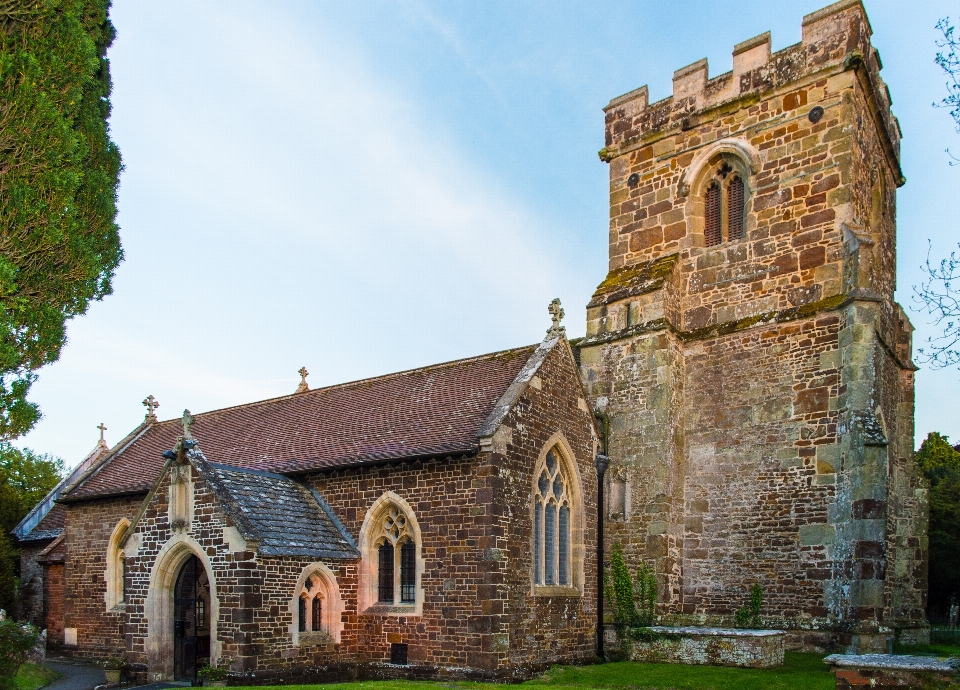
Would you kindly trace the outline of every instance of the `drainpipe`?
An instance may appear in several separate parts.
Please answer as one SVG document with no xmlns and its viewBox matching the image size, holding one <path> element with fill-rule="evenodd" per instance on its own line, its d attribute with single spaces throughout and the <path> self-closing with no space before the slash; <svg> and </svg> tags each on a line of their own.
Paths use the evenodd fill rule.
<svg viewBox="0 0 960 690">
<path fill-rule="evenodd" d="M 609 465 L 608 449 L 607 445 L 608 441 L 609 421 L 607 415 L 601 412 L 596 412 L 595 416 L 599 424 L 601 432 L 601 452 L 595 455 L 595 467 L 597 474 L 597 485 L 598 489 L 597 500 L 597 595 L 596 652 L 597 656 L 601 661 L 605 661 L 604 646 L 603 594 L 604 582 L 604 538 L 603 534 L 604 518 L 604 475 Z"/>
</svg>

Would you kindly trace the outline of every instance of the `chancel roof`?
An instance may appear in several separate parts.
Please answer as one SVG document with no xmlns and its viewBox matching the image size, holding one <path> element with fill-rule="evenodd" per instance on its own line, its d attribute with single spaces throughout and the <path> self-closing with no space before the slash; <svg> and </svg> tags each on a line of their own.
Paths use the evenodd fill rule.
<svg viewBox="0 0 960 690">
<path fill-rule="evenodd" d="M 478 435 L 497 403 L 538 347 L 534 345 L 314 390 L 245 405 L 195 415 L 192 431 L 209 462 L 224 466 L 286 474 L 398 460 L 472 453 L 478 449 Z M 69 501 L 112 495 L 146 493 L 161 472 L 164 451 L 172 449 L 183 432 L 180 419 L 144 424 L 108 454 L 105 460 L 63 497 Z"/>
</svg>

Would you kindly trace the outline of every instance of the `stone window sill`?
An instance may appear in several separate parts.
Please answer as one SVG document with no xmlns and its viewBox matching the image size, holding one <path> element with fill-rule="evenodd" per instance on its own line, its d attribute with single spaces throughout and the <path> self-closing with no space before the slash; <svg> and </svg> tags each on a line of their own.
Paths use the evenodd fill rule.
<svg viewBox="0 0 960 690">
<path fill-rule="evenodd" d="M 581 597 L 581 592 L 577 587 L 560 585 L 535 585 L 533 591 L 533 596 L 538 597 Z"/>
<path fill-rule="evenodd" d="M 332 636 L 323 631 L 305 631 L 299 633 L 299 646 L 313 646 L 334 644 L 334 640 Z"/>
<path fill-rule="evenodd" d="M 411 617 L 419 615 L 416 604 L 415 603 L 401 605 L 377 604 L 369 607 L 362 612 L 362 615 L 380 615 L 403 616 Z"/>
</svg>

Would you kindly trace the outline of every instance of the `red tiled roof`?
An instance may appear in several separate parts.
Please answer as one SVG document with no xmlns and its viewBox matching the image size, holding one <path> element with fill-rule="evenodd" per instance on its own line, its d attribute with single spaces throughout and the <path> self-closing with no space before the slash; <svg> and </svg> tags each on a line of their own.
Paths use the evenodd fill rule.
<svg viewBox="0 0 960 690">
<path fill-rule="evenodd" d="M 46 515 L 34 529 L 38 531 L 55 530 L 63 529 L 65 525 L 65 511 L 63 507 L 55 504 L 48 514 Z"/>
<path fill-rule="evenodd" d="M 284 473 L 354 465 L 369 462 L 475 451 L 478 432 L 501 395 L 511 384 L 537 347 L 529 346 L 258 402 L 195 415 L 192 432 L 207 459 L 218 464 Z M 173 448 L 183 430 L 179 418 L 153 424 L 65 497 L 71 500 L 106 495 L 148 491 L 163 466 L 162 452 Z"/>
</svg>

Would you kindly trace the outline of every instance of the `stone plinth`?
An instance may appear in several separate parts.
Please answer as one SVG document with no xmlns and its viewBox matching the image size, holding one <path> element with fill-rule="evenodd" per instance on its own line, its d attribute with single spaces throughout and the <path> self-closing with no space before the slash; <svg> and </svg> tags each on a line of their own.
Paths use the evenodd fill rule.
<svg viewBox="0 0 960 690">
<path fill-rule="evenodd" d="M 656 626 L 649 628 L 648 639 L 630 640 L 630 659 L 634 661 L 766 668 L 781 665 L 784 659 L 785 632 L 777 630 L 762 630 L 684 627 L 678 628 Z"/>
<path fill-rule="evenodd" d="M 901 655 L 867 654 L 863 655 L 848 655 L 834 654 L 825 658 L 824 662 L 829 664 L 836 678 L 836 689 L 841 690 L 869 687 L 929 688 L 944 687 L 956 680 L 958 669 L 953 665 L 957 661 L 944 658 Z"/>
</svg>

